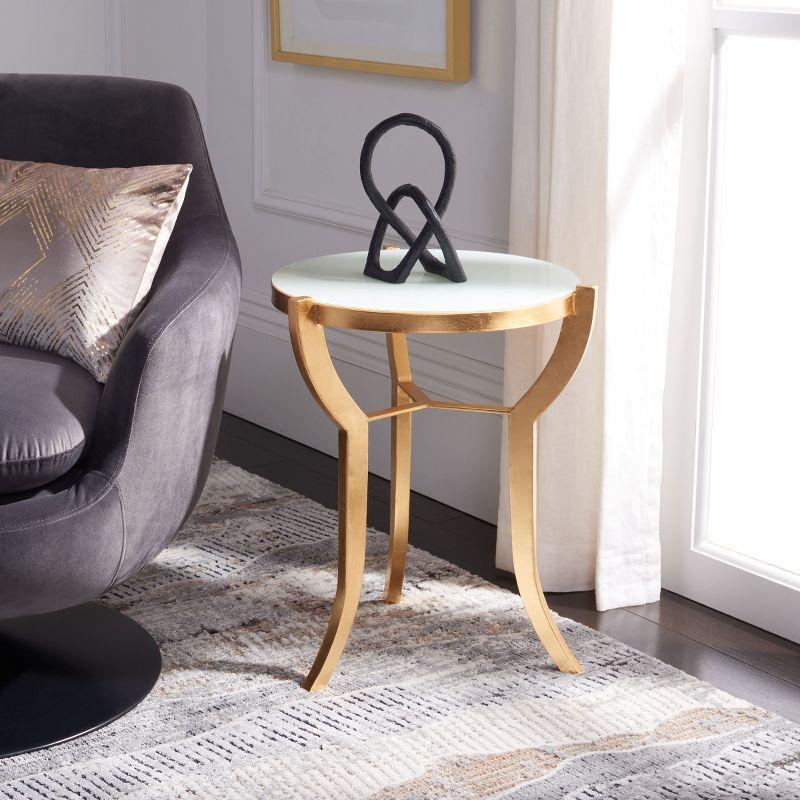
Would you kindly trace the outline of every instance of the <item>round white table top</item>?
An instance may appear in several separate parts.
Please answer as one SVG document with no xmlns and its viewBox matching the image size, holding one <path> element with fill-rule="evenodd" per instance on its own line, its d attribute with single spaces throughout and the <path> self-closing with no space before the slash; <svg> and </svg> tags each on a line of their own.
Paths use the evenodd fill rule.
<svg viewBox="0 0 800 800">
<path fill-rule="evenodd" d="M 282 268 L 273 275 L 273 298 L 310 297 L 317 305 L 384 314 L 447 315 L 493 314 L 537 307 L 566 298 L 573 294 L 579 282 L 578 277 L 568 269 L 540 260 L 499 253 L 458 250 L 468 280 L 464 283 L 456 283 L 426 272 L 419 263 L 415 266 L 404 284 L 391 284 L 363 275 L 367 252 L 340 253 L 299 261 Z M 405 249 L 381 250 L 381 262 L 385 269 L 397 265 L 405 253 Z M 432 254 L 441 259 L 441 250 L 430 250 Z"/>
</svg>

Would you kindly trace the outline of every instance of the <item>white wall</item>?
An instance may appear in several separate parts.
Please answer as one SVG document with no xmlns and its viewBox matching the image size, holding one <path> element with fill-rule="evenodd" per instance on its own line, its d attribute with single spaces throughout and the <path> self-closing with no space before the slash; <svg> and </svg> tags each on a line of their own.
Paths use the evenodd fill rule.
<svg viewBox="0 0 800 800">
<path fill-rule="evenodd" d="M 459 163 L 455 191 L 444 221 L 458 247 L 504 250 L 507 237 L 513 79 L 514 0 L 473 0 L 473 79 L 464 85 L 337 71 L 273 62 L 269 57 L 265 0 L 15 0 L 4 0 L 3 12 L 15 33 L 0 51 L 0 71 L 110 73 L 181 83 L 194 95 L 204 121 L 211 154 L 244 262 L 244 290 L 226 409 L 326 452 L 335 453 L 336 431 L 312 401 L 297 372 L 288 341 L 285 318 L 269 305 L 270 275 L 284 263 L 322 253 L 365 249 L 376 214 L 363 192 L 358 177 L 358 156 L 365 133 L 385 116 L 411 110 L 437 121 L 451 137 Z M 487 519 L 496 517 L 500 424 L 496 417 L 436 413 L 415 416 L 413 488 Z M 467 401 L 500 402 L 502 391 L 502 335 L 418 337 L 411 344 L 418 382 L 435 395 Z M 375 176 L 386 194 L 398 184 L 411 180 L 435 196 L 442 176 L 438 148 L 416 130 L 390 133 L 376 151 Z M 359 401 L 372 408 L 387 404 L 388 387 L 383 338 L 376 335 L 331 331 L 330 348 L 344 379 Z M 374 426 L 369 468 L 388 476 L 388 422 Z"/>
<path fill-rule="evenodd" d="M 113 14 L 105 0 L 72 0 L 68 3 L 49 0 L 3 0 L 0 6 L 3 19 L 3 34 L 0 49 L 0 72 L 76 73 L 87 74 L 103 74 L 114 69 L 115 54 L 113 48 L 107 48 L 107 42 L 113 39 Z"/>
<path fill-rule="evenodd" d="M 64 73 L 125 75 L 180 84 L 192 93 L 203 120 L 207 123 L 206 65 L 207 45 L 207 3 L 201 0 L 104 0 L 0 0 L 4 34 L 0 51 L 0 72 Z"/>
</svg>

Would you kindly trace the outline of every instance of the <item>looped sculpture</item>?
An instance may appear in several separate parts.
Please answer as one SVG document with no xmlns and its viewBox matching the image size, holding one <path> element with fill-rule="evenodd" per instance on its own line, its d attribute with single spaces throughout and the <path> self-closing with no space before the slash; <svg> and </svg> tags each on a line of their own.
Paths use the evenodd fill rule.
<svg viewBox="0 0 800 800">
<path fill-rule="evenodd" d="M 441 218 L 450 200 L 455 176 L 455 156 L 452 146 L 441 129 L 431 121 L 416 114 L 402 113 L 386 119 L 370 131 L 365 139 L 360 158 L 360 175 L 365 192 L 380 214 L 373 231 L 364 272 L 366 276 L 392 283 L 404 283 L 418 260 L 427 272 L 438 275 L 454 282 L 465 282 L 467 279 L 457 253 L 444 229 Z M 372 173 L 372 158 L 375 147 L 384 134 L 397 126 L 410 126 L 419 128 L 432 136 L 440 146 L 444 161 L 444 175 L 442 187 L 434 206 L 417 186 L 410 184 L 400 185 L 385 199 L 375 185 Z M 408 244 L 409 249 L 398 265 L 391 269 L 382 269 L 380 262 L 380 253 L 387 226 L 391 226 Z M 402 198 L 410 198 L 416 205 L 427 220 L 417 237 L 394 211 Z M 431 237 L 435 237 L 442 251 L 443 261 L 435 257 L 426 249 Z"/>
</svg>

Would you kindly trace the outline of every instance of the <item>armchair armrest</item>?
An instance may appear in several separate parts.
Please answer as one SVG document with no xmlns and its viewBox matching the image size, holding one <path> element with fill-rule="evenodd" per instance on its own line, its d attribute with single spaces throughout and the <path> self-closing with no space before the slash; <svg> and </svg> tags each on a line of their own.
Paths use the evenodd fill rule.
<svg viewBox="0 0 800 800">
<path fill-rule="evenodd" d="M 124 526 L 124 545 L 114 583 L 137 571 L 167 544 L 192 510 L 202 490 L 209 470 L 218 430 L 240 295 L 241 274 L 238 250 L 226 219 L 219 215 L 203 215 L 178 223 L 166 250 L 151 297 L 121 346 L 102 396 L 93 440 L 85 469 L 99 473 L 119 489 Z"/>
</svg>

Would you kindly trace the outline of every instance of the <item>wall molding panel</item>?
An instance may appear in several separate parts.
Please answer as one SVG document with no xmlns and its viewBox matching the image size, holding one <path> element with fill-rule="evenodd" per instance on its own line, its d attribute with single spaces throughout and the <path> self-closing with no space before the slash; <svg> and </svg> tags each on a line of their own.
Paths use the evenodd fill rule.
<svg viewBox="0 0 800 800">
<path fill-rule="evenodd" d="M 360 235 L 371 236 L 378 212 L 369 212 L 322 198 L 295 194 L 281 190 L 271 184 L 268 167 L 268 153 L 269 141 L 265 116 L 267 91 L 267 79 L 272 63 L 267 45 L 267 21 L 266 0 L 252 0 L 253 30 L 253 157 L 254 191 L 253 204 L 257 209 L 270 213 Z M 509 241 L 476 232 L 454 228 L 448 225 L 448 233 L 457 245 L 483 250 L 507 251 Z M 408 218 L 413 227 L 421 228 L 425 221 L 421 215 L 409 214 Z M 386 237 L 387 241 L 399 242 L 403 241 L 389 231 Z"/>
<path fill-rule="evenodd" d="M 409 336 L 409 345 L 415 380 L 422 388 L 441 397 L 461 402 L 502 403 L 502 368 L 482 361 L 464 356 Z M 351 331 L 327 329 L 326 334 L 331 356 L 335 359 L 389 378 L 389 371 L 383 334 L 367 334 Z M 286 342 L 290 341 L 286 315 L 274 308 L 266 292 L 244 288 L 239 315 L 239 325 L 249 330 L 276 338 Z"/>
<path fill-rule="evenodd" d="M 267 35 L 267 3 L 263 0 L 252 0 L 253 61 L 252 66 L 253 137 L 252 142 L 253 206 L 260 211 L 314 225 L 367 237 L 371 235 L 377 214 L 322 198 L 288 192 L 272 185 L 269 170 L 269 135 L 267 121 L 269 98 L 268 83 L 272 64 Z M 428 391 L 444 398 L 465 402 L 500 403 L 502 396 L 502 368 L 481 359 L 469 357 L 409 336 L 409 342 L 417 382 Z M 383 335 L 329 329 L 327 336 L 332 358 L 388 378 L 388 370 Z M 272 307 L 268 293 L 244 287 L 238 324 L 244 328 L 289 342 L 286 317 Z M 447 227 L 457 246 L 498 251 L 507 251 L 508 241 L 479 233 Z M 421 227 L 425 219 L 409 215 L 409 223 Z M 401 242 L 390 230 L 386 237 L 387 241 Z"/>
</svg>

